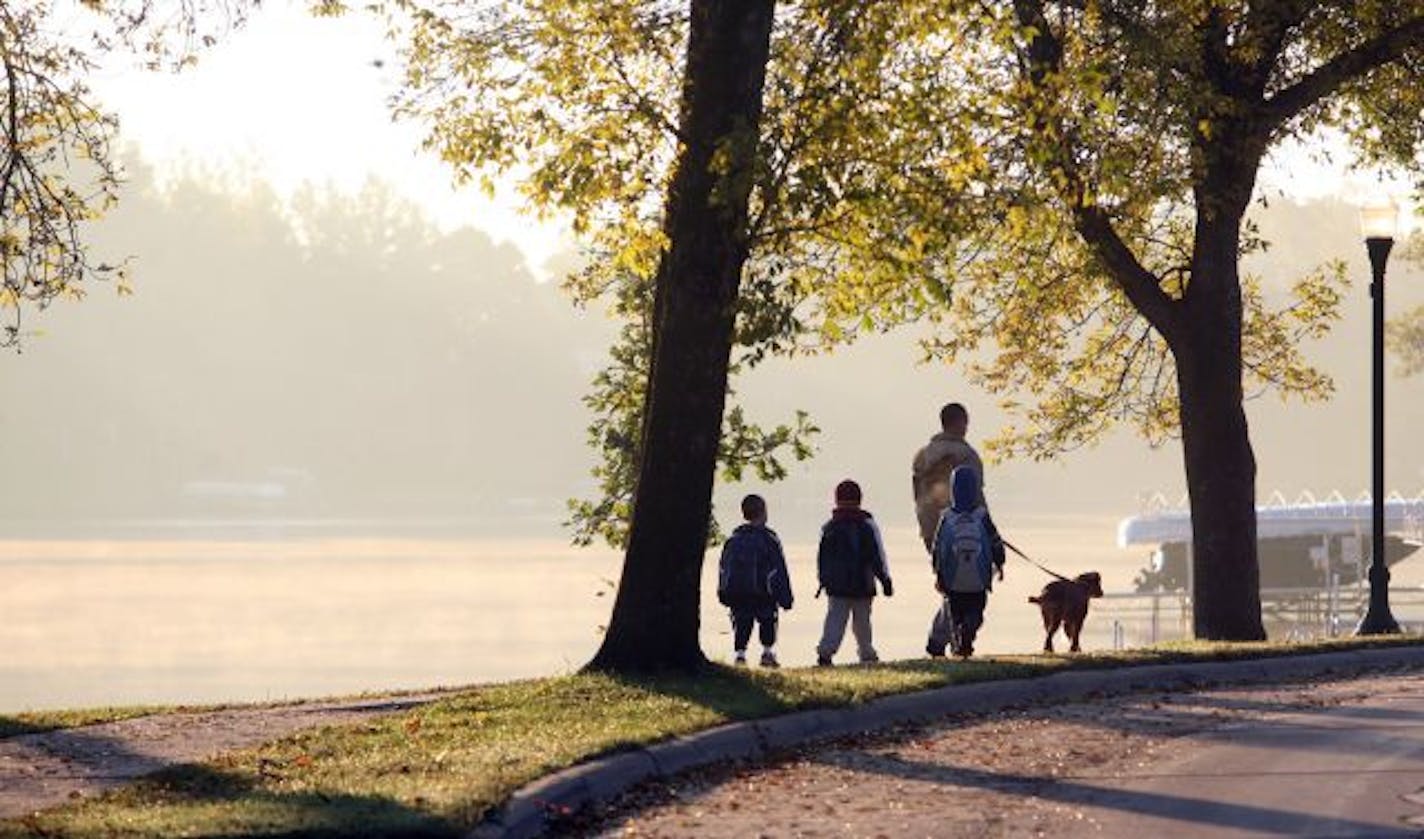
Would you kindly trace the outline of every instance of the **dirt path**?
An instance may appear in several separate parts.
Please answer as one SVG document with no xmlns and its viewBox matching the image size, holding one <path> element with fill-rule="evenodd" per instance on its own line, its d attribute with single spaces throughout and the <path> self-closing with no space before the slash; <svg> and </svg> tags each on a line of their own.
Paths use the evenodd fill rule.
<svg viewBox="0 0 1424 839">
<path fill-rule="evenodd" d="M 364 700 L 302 703 L 278 706 L 239 708 L 206 712 L 161 714 L 84 727 L 16 736 L 0 740 L 0 818 L 14 817 L 97 794 L 169 766 L 199 761 L 230 751 L 255 746 L 304 729 L 351 723 L 428 703 L 441 695 L 431 694 Z"/>
<path fill-rule="evenodd" d="M 889 837 L 1258 835 L 1407 836 L 1424 833 L 1411 819 L 1424 815 L 1424 795 L 1417 804 L 1409 797 L 1424 786 L 1424 674 L 1415 672 L 1309 684 L 1245 687 L 1180 694 L 1150 694 L 956 720 L 802 750 L 770 765 L 730 767 L 690 774 L 674 782 L 647 785 L 608 807 L 593 821 L 571 826 L 571 833 L 613 836 L 828 836 Z M 1358 817 L 1340 811 L 1346 780 L 1374 796 L 1368 801 L 1351 799 Z M 1332 728 L 1352 739 L 1347 750 L 1311 738 Z M 1252 749 L 1270 755 L 1243 776 L 1244 752 Z M 1314 745 L 1284 744 L 1275 739 L 1288 730 Z M 1395 726 L 1388 732 L 1360 733 L 1382 718 Z"/>
</svg>

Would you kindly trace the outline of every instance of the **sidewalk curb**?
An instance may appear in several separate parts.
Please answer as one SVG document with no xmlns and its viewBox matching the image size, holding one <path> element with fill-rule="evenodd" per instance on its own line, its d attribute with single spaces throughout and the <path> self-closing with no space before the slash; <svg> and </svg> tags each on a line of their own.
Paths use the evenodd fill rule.
<svg viewBox="0 0 1424 839">
<path fill-rule="evenodd" d="M 1153 689 L 1196 689 L 1213 685 L 1284 681 L 1333 673 L 1347 673 L 1403 666 L 1424 667 L 1424 645 L 1218 662 L 1150 665 L 1062 672 L 1045 676 L 964 684 L 884 697 L 853 707 L 809 710 L 755 720 L 730 723 L 682 737 L 582 763 L 537 780 L 517 790 L 493 816 L 467 834 L 468 839 L 521 838 L 539 836 L 550 821 L 611 798 L 647 780 L 723 762 L 758 758 L 791 747 L 954 714 L 991 712 L 1017 706 L 1098 698 Z"/>
</svg>

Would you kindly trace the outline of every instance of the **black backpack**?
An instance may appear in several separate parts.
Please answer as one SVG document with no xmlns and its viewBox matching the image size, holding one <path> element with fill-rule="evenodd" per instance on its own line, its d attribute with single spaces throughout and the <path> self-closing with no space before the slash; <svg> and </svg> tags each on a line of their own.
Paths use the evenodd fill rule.
<svg viewBox="0 0 1424 839">
<path fill-rule="evenodd" d="M 824 528 L 818 555 L 818 577 L 821 587 L 832 596 L 861 597 L 873 594 L 873 588 L 868 585 L 868 564 L 865 557 L 863 541 L 867 538 L 864 522 L 856 520 L 843 520 L 830 523 Z"/>
<path fill-rule="evenodd" d="M 760 540 L 749 534 L 735 534 L 724 544 L 719 564 L 718 598 L 725 605 L 732 605 L 732 602 L 771 596 L 766 576 L 759 566 L 763 564 L 759 561 L 764 551 L 764 546 L 760 544 Z"/>
</svg>

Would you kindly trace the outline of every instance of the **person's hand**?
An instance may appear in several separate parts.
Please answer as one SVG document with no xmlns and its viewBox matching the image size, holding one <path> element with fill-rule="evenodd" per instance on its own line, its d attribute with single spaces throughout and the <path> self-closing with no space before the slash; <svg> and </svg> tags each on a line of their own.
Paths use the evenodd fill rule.
<svg viewBox="0 0 1424 839">
<path fill-rule="evenodd" d="M 934 583 L 934 587 L 936 591 L 942 594 L 944 593 L 942 582 L 936 577 Z"/>
<path fill-rule="evenodd" d="M 997 568 L 997 579 L 1001 582 L 1004 578 L 1004 567 L 1000 564 Z"/>
<path fill-rule="evenodd" d="M 884 581 L 883 588 L 883 592 L 886 597 L 893 597 L 894 592 L 893 581 L 888 578 Z"/>
</svg>

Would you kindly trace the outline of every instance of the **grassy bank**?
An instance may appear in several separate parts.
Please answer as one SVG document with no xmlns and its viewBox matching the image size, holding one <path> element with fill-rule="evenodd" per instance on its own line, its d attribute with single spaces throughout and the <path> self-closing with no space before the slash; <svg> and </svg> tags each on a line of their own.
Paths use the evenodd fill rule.
<svg viewBox="0 0 1424 839">
<path fill-rule="evenodd" d="M 494 685 L 457 693 L 420 708 L 361 724 L 310 731 L 201 765 L 173 769 L 106 796 L 22 820 L 0 822 L 0 836 L 120 836 L 317 834 L 334 836 L 381 832 L 444 837 L 470 827 L 519 786 L 542 775 L 594 755 L 695 731 L 725 722 L 818 707 L 843 706 L 885 695 L 969 682 L 1040 675 L 1062 670 L 1286 655 L 1424 642 L 1415 637 L 1292 644 L 1175 644 L 1147 649 L 1076 656 L 999 656 L 964 663 L 916 660 L 866 667 L 765 671 L 716 668 L 704 676 L 626 679 L 586 674 Z"/>
<path fill-rule="evenodd" d="M 130 707 L 107 707 L 84 709 L 24 712 L 0 716 L 0 739 L 26 734 L 37 733 L 97 724 L 168 712 L 177 709 L 167 706 L 134 706 Z"/>
<path fill-rule="evenodd" d="M 436 689 L 421 692 L 401 691 L 366 692 L 325 698 L 317 700 L 287 699 L 256 703 L 222 703 L 195 705 L 166 705 L 114 706 L 80 709 L 26 711 L 0 715 L 0 739 L 29 734 L 42 733 L 168 713 L 200 713 L 236 709 L 252 709 L 275 708 L 306 705 L 314 702 L 340 704 L 360 702 L 395 701 L 437 693 L 454 693 L 453 689 Z"/>
</svg>

